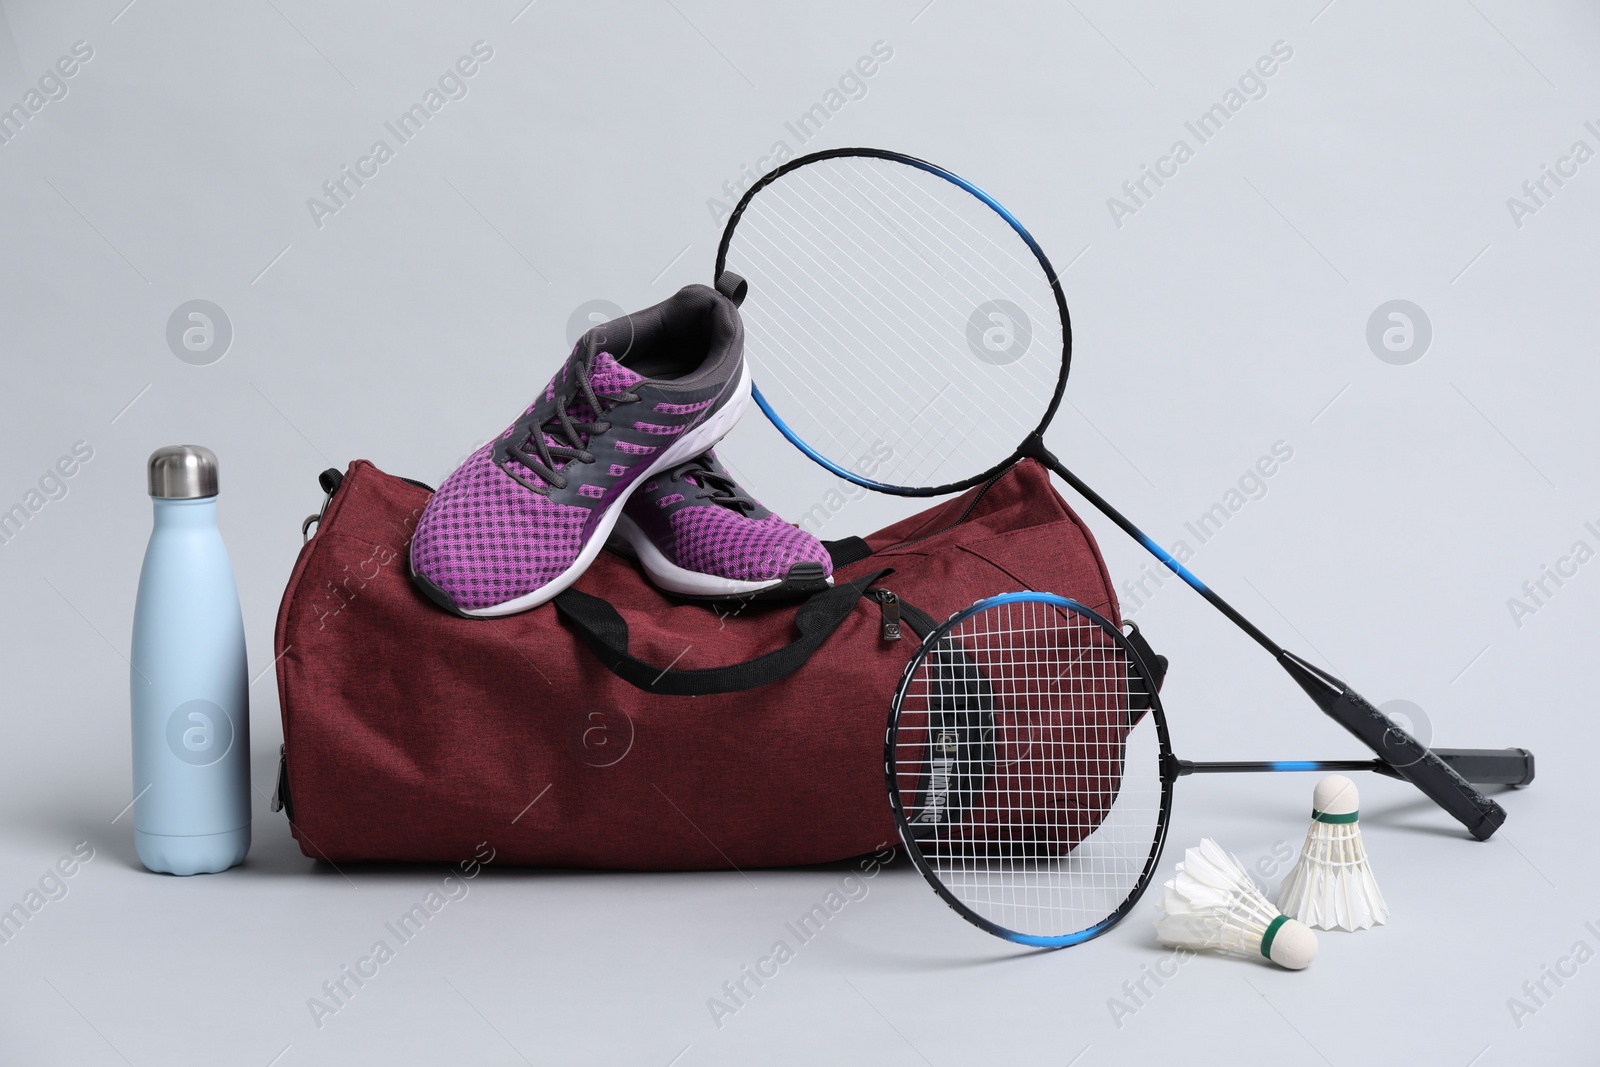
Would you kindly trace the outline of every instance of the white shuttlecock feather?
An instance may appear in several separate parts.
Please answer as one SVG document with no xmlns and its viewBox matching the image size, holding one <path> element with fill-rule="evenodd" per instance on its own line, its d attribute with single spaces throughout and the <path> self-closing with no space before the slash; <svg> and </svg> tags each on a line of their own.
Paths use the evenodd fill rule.
<svg viewBox="0 0 1600 1067">
<path fill-rule="evenodd" d="M 1312 820 L 1300 856 L 1280 888 L 1277 904 L 1285 913 L 1314 928 L 1356 931 L 1385 923 L 1389 911 L 1374 878 L 1358 824 L 1359 796 L 1354 782 L 1341 775 L 1323 777 L 1314 790 Z"/>
<path fill-rule="evenodd" d="M 1214 951 L 1244 959 L 1266 959 L 1288 969 L 1304 969 L 1316 955 L 1317 937 L 1302 923 L 1282 914 L 1266 898 L 1241 863 L 1210 838 L 1203 838 L 1197 847 L 1188 849 L 1173 878 L 1164 884 L 1162 898 L 1157 904 L 1156 930 L 1159 941 L 1169 945 Z"/>
</svg>

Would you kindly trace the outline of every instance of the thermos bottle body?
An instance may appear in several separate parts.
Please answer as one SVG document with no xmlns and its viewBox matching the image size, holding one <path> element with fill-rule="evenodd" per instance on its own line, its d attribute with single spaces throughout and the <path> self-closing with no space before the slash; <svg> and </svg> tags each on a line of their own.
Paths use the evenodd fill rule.
<svg viewBox="0 0 1600 1067">
<path fill-rule="evenodd" d="M 131 689 L 135 845 L 142 863 L 152 871 L 184 875 L 221 872 L 243 861 L 250 845 L 251 823 L 247 668 L 242 615 L 229 558 L 216 524 L 217 466 L 215 454 L 199 446 L 169 446 L 151 454 L 148 483 L 154 506 L 154 527 L 141 570 L 133 627 Z"/>
</svg>

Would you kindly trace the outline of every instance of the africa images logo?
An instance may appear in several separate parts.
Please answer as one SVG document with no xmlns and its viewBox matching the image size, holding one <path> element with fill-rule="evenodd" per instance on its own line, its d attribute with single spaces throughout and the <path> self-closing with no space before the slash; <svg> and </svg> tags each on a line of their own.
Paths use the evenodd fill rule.
<svg viewBox="0 0 1600 1067">
<path fill-rule="evenodd" d="M 469 82 L 494 56 L 494 49 L 482 39 L 471 45 L 470 55 L 461 55 L 422 95 L 420 100 L 401 112 L 393 121 L 385 122 L 384 127 L 394 140 L 394 145 L 384 138 L 375 139 L 367 154 L 356 159 L 354 167 L 343 165 L 335 177 L 324 182 L 321 188 L 324 198 L 314 196 L 307 199 L 306 206 L 317 229 L 323 229 L 326 219 L 343 210 L 368 181 L 376 178 L 384 165 L 396 158 L 398 148 L 410 143 L 449 102 L 463 100 L 469 94 Z"/>
<path fill-rule="evenodd" d="M 174 309 L 167 321 L 165 333 L 169 349 L 182 361 L 194 366 L 206 366 L 217 362 L 227 354 L 233 338 L 233 328 L 230 318 L 220 306 L 208 300 L 197 299 L 188 301 Z"/>
<path fill-rule="evenodd" d="M 176 708 L 168 720 L 165 732 L 168 747 L 179 760 L 192 766 L 208 766 L 220 760 L 231 750 L 235 733 L 232 718 L 224 708 L 209 700 L 198 699 L 188 701 Z"/>
<path fill-rule="evenodd" d="M 722 182 L 723 197 L 711 196 L 706 203 L 712 222 L 719 225 L 732 212 L 734 205 L 749 187 L 767 172 L 792 160 L 796 155 L 796 146 L 803 146 L 818 135 L 826 124 L 851 102 L 864 99 L 869 93 L 869 82 L 895 55 L 893 46 L 881 39 L 871 45 L 869 54 L 862 55 L 823 93 L 822 97 L 793 120 L 784 123 L 784 129 L 795 140 L 792 146 L 787 136 L 775 140 L 766 153 L 757 158 L 754 167 L 742 164 L 739 177 Z"/>
<path fill-rule="evenodd" d="M 37 88 L 29 87 L 20 101 L 0 110 L 0 145 L 8 145 L 50 103 L 65 99 L 70 90 L 68 82 L 80 72 L 82 66 L 94 58 L 94 49 L 86 41 L 80 40 L 73 44 L 69 54 L 60 56 L 51 67 L 37 80 Z"/>
<path fill-rule="evenodd" d="M 1031 343 L 1032 335 L 1031 320 L 1019 305 L 1009 300 L 993 299 L 976 306 L 967 322 L 966 333 L 969 349 L 979 361 L 997 366 L 1009 365 L 1022 358 Z"/>
</svg>

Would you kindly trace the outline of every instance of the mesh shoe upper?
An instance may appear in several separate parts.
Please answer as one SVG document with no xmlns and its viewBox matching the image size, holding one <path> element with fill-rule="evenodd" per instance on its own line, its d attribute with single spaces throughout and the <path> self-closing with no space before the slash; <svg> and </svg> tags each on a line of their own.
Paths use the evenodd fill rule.
<svg viewBox="0 0 1600 1067">
<path fill-rule="evenodd" d="M 734 305 L 705 286 L 690 286 L 662 304 L 588 332 L 540 396 L 497 438 L 475 451 L 440 487 L 420 516 L 411 549 L 412 571 L 432 596 L 444 596 L 458 612 L 484 611 L 522 599 L 570 573 L 592 538 L 611 529 L 604 517 L 632 491 L 643 476 L 659 467 L 677 440 L 732 403 L 743 404 L 742 331 Z"/>
<path fill-rule="evenodd" d="M 412 546 L 412 569 L 446 592 L 458 608 L 472 610 L 503 603 L 545 585 L 563 572 L 579 554 L 590 509 L 561 502 L 530 488 L 550 485 L 539 473 L 517 469 L 511 461 L 496 458 L 539 407 L 555 403 L 554 388 L 571 370 L 570 363 L 546 390 L 544 403 L 537 402 L 495 440 L 477 449 L 439 488 L 420 517 Z M 615 396 L 642 379 L 618 364 L 608 353 L 600 353 L 590 380 L 597 394 Z M 547 445 L 554 444 L 553 435 L 545 434 Z M 587 409 L 586 402 L 572 407 Z"/>
<path fill-rule="evenodd" d="M 811 562 L 822 565 L 824 577 L 832 573 L 832 558 L 816 538 L 769 511 L 741 489 L 711 451 L 650 479 L 629 501 L 625 512 L 646 534 L 665 557 L 683 569 L 740 581 L 780 581 L 796 563 Z"/>
</svg>

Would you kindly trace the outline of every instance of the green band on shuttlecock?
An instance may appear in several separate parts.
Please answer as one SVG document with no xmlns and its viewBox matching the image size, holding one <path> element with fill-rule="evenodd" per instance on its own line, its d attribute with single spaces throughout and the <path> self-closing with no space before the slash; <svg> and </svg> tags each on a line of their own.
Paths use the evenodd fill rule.
<svg viewBox="0 0 1600 1067">
<path fill-rule="evenodd" d="M 1329 824 L 1350 824 L 1358 821 L 1358 810 L 1345 814 L 1332 814 L 1314 809 L 1312 813 L 1313 820 Z"/>
<path fill-rule="evenodd" d="M 1282 926 L 1289 921 L 1288 916 L 1279 914 L 1269 925 L 1262 938 L 1260 950 L 1264 958 L 1271 959 L 1270 950 L 1275 937 Z"/>
</svg>

